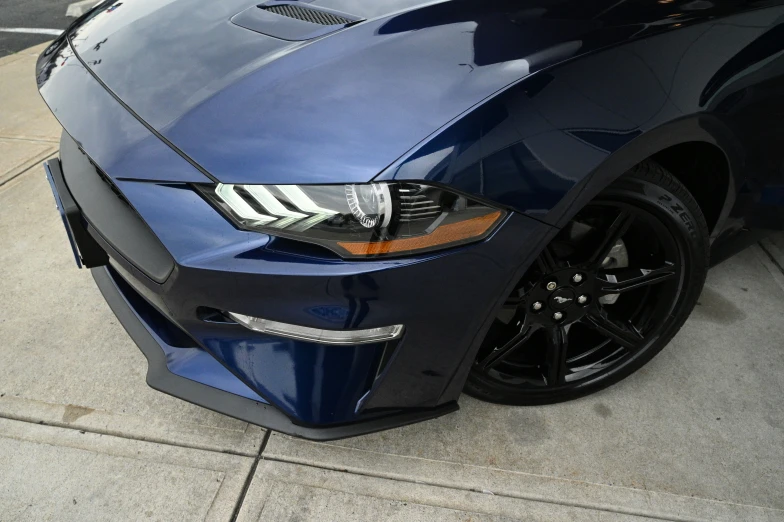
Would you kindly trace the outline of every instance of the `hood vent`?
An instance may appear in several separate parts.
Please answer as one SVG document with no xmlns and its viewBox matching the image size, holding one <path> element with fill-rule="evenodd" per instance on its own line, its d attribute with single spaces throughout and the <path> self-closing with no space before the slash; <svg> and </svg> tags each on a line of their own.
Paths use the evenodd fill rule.
<svg viewBox="0 0 784 522">
<path fill-rule="evenodd" d="M 346 14 L 326 9 L 300 5 L 296 2 L 283 2 L 271 1 L 258 5 L 254 5 L 232 17 L 231 22 L 241 27 L 263 34 L 284 40 L 293 41 L 302 41 L 320 37 L 362 21 L 362 19 Z"/>
<path fill-rule="evenodd" d="M 306 8 L 292 4 L 279 4 L 275 5 L 260 6 L 260 9 L 282 16 L 316 24 L 327 26 L 332 25 L 345 25 L 355 21 L 351 19 L 328 12 L 310 8 Z"/>
</svg>

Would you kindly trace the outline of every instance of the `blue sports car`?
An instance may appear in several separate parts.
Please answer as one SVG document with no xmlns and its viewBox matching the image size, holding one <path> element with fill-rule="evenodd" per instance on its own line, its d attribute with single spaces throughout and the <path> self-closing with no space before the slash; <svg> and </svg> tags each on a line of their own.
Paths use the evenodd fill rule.
<svg viewBox="0 0 784 522">
<path fill-rule="evenodd" d="M 38 59 L 36 74 L 41 95 L 63 127 L 60 155 L 44 165 L 78 266 L 89 268 L 110 307 L 149 361 L 147 381 L 152 388 L 234 417 L 295 436 L 322 440 L 352 436 L 425 420 L 455 411 L 462 391 L 487 401 L 515 405 L 547 404 L 587 395 L 624 379 L 654 357 L 684 324 L 700 294 L 708 268 L 773 229 L 784 228 L 784 2 L 765 0 L 271 0 L 115 0 L 102 2 L 74 22 Z"/>
</svg>

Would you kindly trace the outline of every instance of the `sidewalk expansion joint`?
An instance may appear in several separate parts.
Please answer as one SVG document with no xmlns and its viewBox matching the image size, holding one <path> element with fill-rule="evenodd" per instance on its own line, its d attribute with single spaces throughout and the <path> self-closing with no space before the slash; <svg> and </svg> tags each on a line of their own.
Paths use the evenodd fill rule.
<svg viewBox="0 0 784 522">
<path fill-rule="evenodd" d="M 77 431 L 81 433 L 89 433 L 114 437 L 129 440 L 153 443 L 175 447 L 192 449 L 221 454 L 225 454 L 242 457 L 258 457 L 259 454 L 238 452 L 229 450 L 221 450 L 197 444 L 191 444 L 177 443 L 154 437 L 134 437 L 112 430 L 100 430 L 70 425 L 66 423 L 62 423 L 32 419 L 27 417 L 0 413 L 0 418 L 31 424 L 61 428 Z M 269 436 L 268 430 L 261 446 L 263 448 Z"/>
<path fill-rule="evenodd" d="M 11 183 L 11 182 L 19 179 L 36 168 L 41 168 L 40 172 L 43 173 L 43 169 L 42 165 L 43 161 L 59 152 L 59 149 L 45 151 L 27 160 L 15 168 L 8 171 L 13 173 L 15 169 L 22 169 L 6 178 L 0 177 L 0 190 Z M 6 176 L 3 173 L 1 176 Z"/>
<path fill-rule="evenodd" d="M 625 508 L 587 502 L 574 502 L 549 498 L 534 494 L 513 494 L 502 492 L 492 492 L 494 496 L 533 502 L 598 511 L 622 515 L 642 517 L 669 522 L 705 522 L 704 518 L 687 517 L 660 513 L 643 509 Z M 304 466 L 312 468 L 340 472 L 381 479 L 469 492 L 487 494 L 487 491 L 477 488 L 466 487 L 456 484 L 448 484 L 432 480 L 410 479 L 396 475 L 392 476 L 360 469 L 327 465 L 320 465 L 297 458 L 275 457 L 263 457 L 263 460 Z M 682 497 L 702 501 L 734 506 L 759 508 L 761 506 L 748 505 L 695 497 Z M 586 484 L 592 483 L 577 481 L 568 481 Z M 612 488 L 617 486 L 604 486 Z M 637 490 L 643 492 L 646 490 Z"/>
<path fill-rule="evenodd" d="M 42 143 L 56 145 L 59 143 L 59 139 L 52 138 L 28 137 L 15 135 L 11 136 L 0 134 L 0 139 L 4 140 L 15 141 Z"/>
<path fill-rule="evenodd" d="M 766 255 L 773 264 L 777 267 L 780 272 L 784 275 L 784 268 L 779 262 L 776 258 L 762 242 L 757 242 L 758 245 Z"/>
<path fill-rule="evenodd" d="M 236 522 L 245 499 L 256 472 L 257 468 L 262 457 L 262 454 L 271 436 L 271 430 L 267 430 L 261 444 L 258 452 L 251 467 L 242 489 L 240 496 L 231 516 L 230 522 Z"/>
</svg>

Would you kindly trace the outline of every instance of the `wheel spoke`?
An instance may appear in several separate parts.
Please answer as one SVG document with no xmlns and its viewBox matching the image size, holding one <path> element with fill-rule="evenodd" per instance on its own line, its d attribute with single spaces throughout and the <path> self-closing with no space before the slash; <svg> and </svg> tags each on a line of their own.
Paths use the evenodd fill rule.
<svg viewBox="0 0 784 522">
<path fill-rule="evenodd" d="M 609 318 L 605 312 L 590 311 L 584 318 L 582 322 L 591 328 L 621 345 L 630 349 L 635 349 L 641 345 L 645 340 L 643 336 L 640 332 L 630 321 L 618 322 Z"/>
<path fill-rule="evenodd" d="M 647 269 L 638 269 L 628 268 L 603 271 L 606 280 L 600 280 L 599 291 L 600 294 L 616 294 L 626 292 L 665 281 L 673 278 L 677 275 L 677 270 L 674 264 L 668 262 L 662 267 L 653 270 Z"/>
<path fill-rule="evenodd" d="M 558 265 L 555 257 L 550 246 L 548 244 L 541 252 L 539 256 L 536 261 L 539 269 L 543 275 L 552 273 L 558 269 Z"/>
<path fill-rule="evenodd" d="M 486 357 L 477 363 L 482 370 L 488 370 L 494 367 L 511 354 L 527 341 L 538 327 L 527 323 L 523 321 L 518 333 L 511 338 L 507 343 L 502 346 L 494 348 Z"/>
<path fill-rule="evenodd" d="M 568 346 L 568 332 L 566 327 L 560 326 L 546 329 L 547 349 L 546 353 L 547 375 L 546 374 L 547 384 L 551 386 L 564 383 L 567 371 L 566 362 L 566 358 Z"/>
<path fill-rule="evenodd" d="M 618 241 L 628 230 L 634 219 L 633 214 L 627 210 L 621 210 L 619 214 L 608 228 L 599 246 L 590 257 L 588 263 L 594 267 L 600 267 L 612 248 Z"/>
</svg>

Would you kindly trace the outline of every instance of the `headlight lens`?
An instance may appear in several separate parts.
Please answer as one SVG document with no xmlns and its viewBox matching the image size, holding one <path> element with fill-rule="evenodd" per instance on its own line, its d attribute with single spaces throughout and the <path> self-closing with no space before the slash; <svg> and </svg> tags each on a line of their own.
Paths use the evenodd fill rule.
<svg viewBox="0 0 784 522">
<path fill-rule="evenodd" d="M 485 239 L 502 220 L 506 213 L 439 187 L 416 183 L 368 183 L 340 185 L 237 185 L 225 184 L 197 186 L 204 196 L 241 228 L 318 244 L 330 249 L 343 257 L 354 258 L 407 255 L 440 249 Z"/>
</svg>

